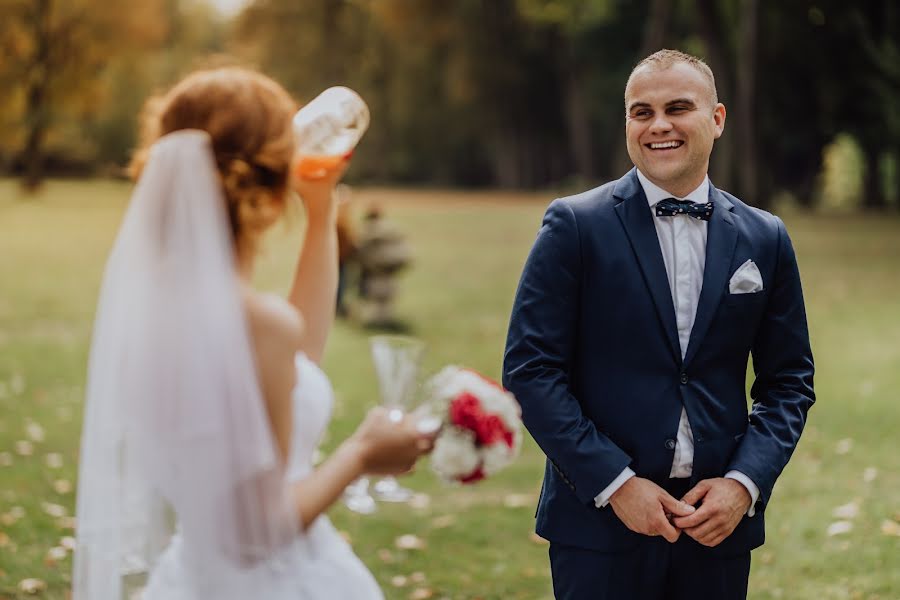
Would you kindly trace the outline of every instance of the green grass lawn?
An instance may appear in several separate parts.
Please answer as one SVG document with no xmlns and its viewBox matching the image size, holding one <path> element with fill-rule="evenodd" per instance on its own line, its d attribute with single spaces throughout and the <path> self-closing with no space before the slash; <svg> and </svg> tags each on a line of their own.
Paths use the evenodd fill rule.
<svg viewBox="0 0 900 600">
<path fill-rule="evenodd" d="M 900 398 L 900 221 L 895 217 L 785 215 L 803 275 L 816 364 L 818 401 L 796 454 L 778 484 L 768 511 L 768 544 L 754 552 L 750 597 L 795 599 L 900 598 L 900 540 L 895 532 L 900 520 L 900 453 L 897 446 Z M 21 579 L 38 578 L 47 583 L 41 598 L 66 598 L 72 558 L 48 559 L 47 552 L 73 533 L 74 494 L 85 371 L 95 301 L 103 266 L 130 190 L 127 184 L 111 182 L 50 182 L 38 198 L 24 199 L 12 181 L 0 181 L 0 598 L 27 597 L 17 590 Z M 424 464 L 406 483 L 425 494 L 416 508 L 382 505 L 377 516 L 361 517 L 337 505 L 330 514 L 392 598 L 540 599 L 552 597 L 545 545 L 532 537 L 533 511 L 540 486 L 544 457 L 529 440 L 518 463 L 479 486 L 449 487 L 440 484 Z M 359 205 L 376 198 L 408 234 L 415 250 L 415 266 L 403 276 L 398 312 L 428 345 L 426 371 L 433 372 L 446 363 L 460 363 L 498 378 L 507 321 L 518 275 L 550 196 L 379 190 L 357 190 Z M 366 409 L 377 401 L 375 376 L 368 359 L 367 331 L 351 323 L 338 323 L 329 343 L 325 366 L 336 387 L 337 407 L 325 450 L 332 448 L 352 431 Z M 257 275 L 262 288 L 285 291 L 301 235 L 301 218 L 273 232 Z M 423 549 L 399 550 L 394 540 L 404 534 L 416 534 L 425 544 Z M 832 515 L 835 508 L 850 503 L 858 505 L 858 515 L 845 519 Z M 829 536 L 828 526 L 842 519 L 853 523 L 850 532 Z"/>
</svg>

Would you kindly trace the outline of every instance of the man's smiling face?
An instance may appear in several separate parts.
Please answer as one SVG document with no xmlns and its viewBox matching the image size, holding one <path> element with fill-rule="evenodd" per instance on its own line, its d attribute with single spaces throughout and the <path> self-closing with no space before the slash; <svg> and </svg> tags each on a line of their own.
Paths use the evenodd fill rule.
<svg viewBox="0 0 900 600">
<path fill-rule="evenodd" d="M 626 138 L 628 153 L 635 166 L 656 185 L 682 198 L 699 186 L 707 172 L 714 140 L 721 136 L 725 120 L 725 106 L 715 101 L 715 93 L 712 85 L 699 70 L 686 63 L 676 63 L 662 71 L 645 65 L 634 72 L 625 90 L 626 116 Z"/>
</svg>

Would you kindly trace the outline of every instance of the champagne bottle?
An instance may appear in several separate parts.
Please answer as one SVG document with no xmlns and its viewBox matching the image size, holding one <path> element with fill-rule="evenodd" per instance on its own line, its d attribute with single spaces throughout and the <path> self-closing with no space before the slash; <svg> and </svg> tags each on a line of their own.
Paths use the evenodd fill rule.
<svg viewBox="0 0 900 600">
<path fill-rule="evenodd" d="M 300 178 L 313 179 L 321 178 L 351 154 L 369 125 L 369 111 L 367 105 L 357 93 L 346 87 L 339 86 L 328 88 L 298 111 L 294 117 L 293 124 L 299 158 L 295 168 Z"/>
</svg>

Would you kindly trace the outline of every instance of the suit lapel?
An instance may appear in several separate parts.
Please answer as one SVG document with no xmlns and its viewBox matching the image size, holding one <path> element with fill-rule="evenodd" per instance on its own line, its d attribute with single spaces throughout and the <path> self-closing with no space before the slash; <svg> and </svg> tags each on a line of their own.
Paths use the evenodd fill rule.
<svg viewBox="0 0 900 600">
<path fill-rule="evenodd" d="M 677 362 L 681 363 L 681 352 L 679 343 L 673 302 L 658 237 L 647 200 L 634 169 L 617 182 L 613 195 L 622 200 L 615 208 L 628 237 L 641 269 L 644 280 L 650 292 L 671 350 Z"/>
<path fill-rule="evenodd" d="M 709 328 L 716 310 L 724 295 L 737 240 L 737 230 L 734 224 L 734 215 L 731 211 L 733 204 L 710 184 L 709 196 L 716 206 L 708 225 L 705 266 L 702 287 L 694 323 L 684 361 L 685 368 L 696 354 Z"/>
</svg>

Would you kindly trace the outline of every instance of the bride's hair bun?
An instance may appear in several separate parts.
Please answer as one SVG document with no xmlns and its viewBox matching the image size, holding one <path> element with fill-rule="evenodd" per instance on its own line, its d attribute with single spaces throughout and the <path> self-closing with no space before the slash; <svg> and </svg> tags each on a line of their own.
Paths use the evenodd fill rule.
<svg viewBox="0 0 900 600">
<path fill-rule="evenodd" d="M 232 229 L 236 239 L 255 239 L 278 219 L 283 211 L 283 197 L 272 196 L 270 179 L 275 175 L 265 172 L 266 168 L 254 166 L 242 159 L 230 159 L 220 170 Z"/>
<path fill-rule="evenodd" d="M 145 106 L 141 121 L 141 143 L 131 163 L 130 172 L 135 179 L 140 173 L 152 146 L 160 136 L 182 129 L 201 129 L 210 134 L 235 242 L 240 249 L 253 249 L 260 234 L 283 214 L 290 166 L 295 147 L 291 123 L 297 105 L 280 85 L 264 75 L 247 69 L 230 67 L 193 72 L 163 96 L 150 99 Z"/>
</svg>

